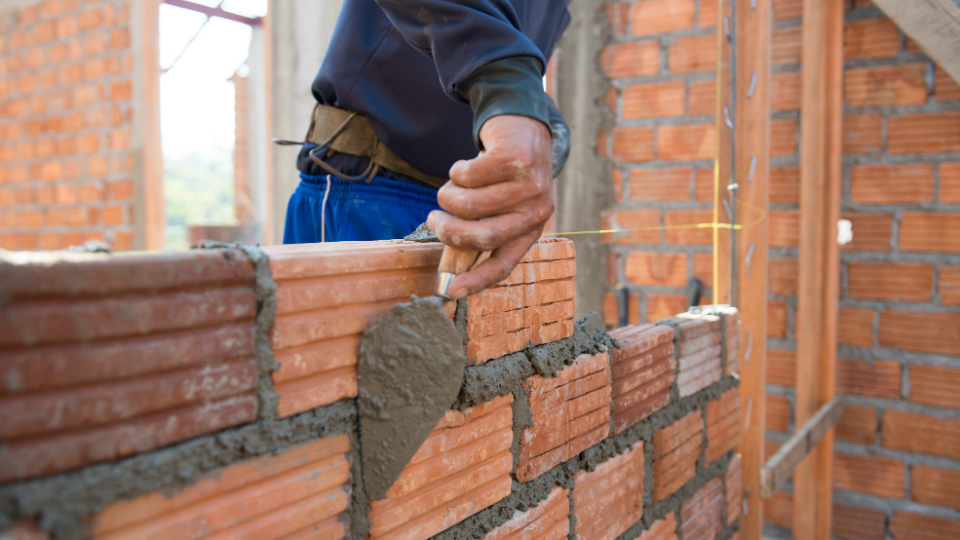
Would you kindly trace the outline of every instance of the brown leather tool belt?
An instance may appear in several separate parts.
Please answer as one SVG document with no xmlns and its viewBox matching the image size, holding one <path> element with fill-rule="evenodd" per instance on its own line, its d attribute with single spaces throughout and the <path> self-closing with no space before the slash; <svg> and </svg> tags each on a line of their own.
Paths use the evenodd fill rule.
<svg viewBox="0 0 960 540">
<path fill-rule="evenodd" d="M 281 145 L 300 145 L 311 143 L 317 145 L 308 153 L 311 160 L 324 170 L 346 181 L 370 181 L 381 168 L 410 177 L 436 188 L 441 187 L 447 180 L 442 178 L 425 174 L 407 163 L 384 145 L 378 138 L 372 129 L 366 117 L 360 113 L 347 111 L 330 106 L 317 104 L 314 109 L 309 129 L 304 141 L 294 141 L 274 139 L 274 143 Z M 370 158 L 370 164 L 365 172 L 357 176 L 347 176 L 321 160 L 317 155 L 325 150 Z"/>
</svg>

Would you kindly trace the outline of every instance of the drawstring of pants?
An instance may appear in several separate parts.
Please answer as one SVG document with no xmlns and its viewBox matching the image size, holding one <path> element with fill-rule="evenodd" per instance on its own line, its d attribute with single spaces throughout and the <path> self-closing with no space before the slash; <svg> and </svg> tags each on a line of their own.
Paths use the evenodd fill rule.
<svg viewBox="0 0 960 540">
<path fill-rule="evenodd" d="M 325 219 L 326 207 L 331 187 L 331 176 L 327 174 L 327 183 L 323 200 L 321 208 L 321 242 L 325 244 Z"/>
</svg>

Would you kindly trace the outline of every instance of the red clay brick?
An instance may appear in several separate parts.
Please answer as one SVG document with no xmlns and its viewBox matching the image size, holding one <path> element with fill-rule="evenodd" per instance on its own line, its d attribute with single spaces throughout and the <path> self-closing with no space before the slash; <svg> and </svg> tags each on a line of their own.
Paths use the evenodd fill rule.
<svg viewBox="0 0 960 540">
<path fill-rule="evenodd" d="M 799 167 L 772 167 L 770 175 L 770 203 L 799 203 Z"/>
<path fill-rule="evenodd" d="M 881 313 L 880 321 L 879 338 L 880 346 L 920 352 L 937 353 L 956 355 L 960 354 L 960 313 L 929 313 L 887 310 Z"/>
<path fill-rule="evenodd" d="M 893 22 L 886 18 L 872 18 L 846 23 L 844 31 L 844 56 L 846 60 L 861 58 L 881 58 L 898 55 L 900 51 L 900 39 L 899 30 Z"/>
<path fill-rule="evenodd" d="M 615 293 L 611 292 L 604 293 L 603 309 L 602 314 L 605 322 L 608 327 L 616 327 L 619 322 L 617 307 L 617 297 Z M 633 325 L 640 324 L 639 296 L 634 293 L 628 293 L 628 324 Z"/>
<path fill-rule="evenodd" d="M 683 287 L 687 281 L 687 255 L 680 253 L 667 253 L 636 251 L 631 251 L 628 255 L 625 262 L 625 274 L 628 281 L 640 285 Z"/>
<path fill-rule="evenodd" d="M 882 430 L 882 441 L 884 447 L 893 449 L 941 456 L 956 459 L 960 458 L 960 421 L 892 410 L 887 410 L 884 414 Z"/>
<path fill-rule="evenodd" d="M 732 525 L 741 515 L 743 495 L 742 484 L 742 456 L 736 453 L 729 463 L 727 472 L 724 476 L 724 488 L 727 510 L 727 517 L 726 526 Z"/>
<path fill-rule="evenodd" d="M 512 460 L 509 449 L 512 439 L 510 406 L 513 396 L 506 396 L 463 412 L 449 411 L 421 447 L 388 493 L 388 499 L 371 502 L 370 523 L 370 538 L 403 538 L 424 540 L 503 499 L 510 493 Z"/>
<path fill-rule="evenodd" d="M 781 20 L 799 17 L 802 15 L 802 0 L 773 0 L 773 8 L 776 20 Z"/>
<path fill-rule="evenodd" d="M 690 498 L 681 502 L 680 513 L 681 522 L 680 526 L 681 536 L 686 540 L 713 540 L 723 528 L 723 510 L 726 502 L 724 497 L 723 484 L 721 478 L 714 478 L 708 482 Z"/>
<path fill-rule="evenodd" d="M 911 475 L 911 496 L 914 501 L 921 503 L 960 509 L 960 471 L 932 467 L 921 465 L 913 465 Z"/>
<path fill-rule="evenodd" d="M 614 242 L 618 244 L 655 244 L 660 242 L 660 211 L 655 209 L 642 209 L 640 210 L 620 210 L 615 212 L 607 211 L 601 214 L 602 227 L 606 230 L 613 229 L 628 229 L 628 231 L 604 235 L 604 242 L 609 243 Z"/>
<path fill-rule="evenodd" d="M 771 120 L 770 151 L 771 156 L 788 156 L 797 154 L 798 148 L 798 125 L 796 120 L 789 119 Z"/>
<path fill-rule="evenodd" d="M 716 85 L 715 80 L 694 81 L 690 81 L 689 94 L 689 116 L 710 116 L 716 114 Z"/>
<path fill-rule="evenodd" d="M 550 540 L 560 540 L 566 538 L 569 532 L 569 513 L 568 490 L 556 486 L 546 499 L 542 501 L 536 506 L 524 512 L 514 512 L 513 517 L 505 523 L 484 536 L 484 540 L 521 540 L 525 539 Z"/>
<path fill-rule="evenodd" d="M 763 501 L 763 514 L 764 522 L 788 529 L 792 528 L 793 520 L 793 499 L 792 494 L 781 491 L 777 491 L 772 498 Z"/>
<path fill-rule="evenodd" d="M 874 312 L 868 309 L 850 308 L 839 308 L 838 333 L 838 341 L 843 344 L 864 347 L 873 347 L 873 324 L 875 317 Z"/>
<path fill-rule="evenodd" d="M 622 348 L 612 350 L 613 361 L 612 374 L 614 434 L 620 433 L 669 403 L 671 386 L 675 379 L 676 362 L 674 358 L 673 338 L 674 332 L 672 327 L 649 325 L 629 326 L 612 331 L 611 336 L 620 341 Z"/>
<path fill-rule="evenodd" d="M 799 212 L 792 210 L 776 210 L 769 213 L 769 241 L 771 246 L 776 247 L 794 247 L 799 245 Z"/>
<path fill-rule="evenodd" d="M 897 362 L 876 360 L 869 364 L 863 361 L 847 360 L 838 360 L 837 365 L 836 384 L 838 393 L 859 395 L 899 400 L 900 395 L 901 365 Z"/>
<path fill-rule="evenodd" d="M 885 512 L 874 509 L 834 505 L 832 515 L 832 536 L 841 540 L 885 540 Z"/>
<path fill-rule="evenodd" d="M 663 117 L 682 116 L 685 111 L 685 83 L 681 81 L 672 81 L 672 82 L 636 85 L 626 86 L 623 90 L 623 100 L 622 117 L 626 120 Z M 661 2 L 664 0 L 647 0 Z"/>
<path fill-rule="evenodd" d="M 609 434 L 610 406 L 612 395 L 610 384 L 610 365 L 608 352 L 593 356 L 583 355 L 573 364 L 557 373 L 556 378 L 548 379 L 535 374 L 522 384 L 529 397 L 529 405 L 533 414 L 534 427 L 525 429 L 521 437 L 520 458 L 516 474 L 520 483 L 529 481 L 601 440 Z"/>
<path fill-rule="evenodd" d="M 771 78 L 771 111 L 792 111 L 800 109 L 801 95 L 801 81 L 800 72 L 785 72 L 773 74 Z"/>
<path fill-rule="evenodd" d="M 960 253 L 960 236 L 953 234 L 943 234 L 944 231 L 953 231 L 960 227 L 960 214 L 905 212 L 902 217 L 900 236 L 900 248 L 907 251 Z"/>
<path fill-rule="evenodd" d="M 879 154 L 882 150 L 882 116 L 875 114 L 864 114 L 862 115 L 844 115 L 843 122 L 843 154 Z"/>
<path fill-rule="evenodd" d="M 934 197 L 933 170 L 929 164 L 913 164 L 911 165 L 864 165 L 856 166 L 851 169 L 851 198 L 856 202 L 868 204 L 895 204 L 932 202 Z"/>
<path fill-rule="evenodd" d="M 677 526 L 676 522 L 675 513 L 671 512 L 662 519 L 653 523 L 650 528 L 640 535 L 639 540 L 677 540 L 676 530 Z"/>
<path fill-rule="evenodd" d="M 837 440 L 869 445 L 875 443 L 877 431 L 877 410 L 871 407 L 844 404 L 844 413 L 836 426 L 835 432 Z"/>
<path fill-rule="evenodd" d="M 614 540 L 642 518 L 643 508 L 643 487 L 644 467 L 643 444 L 639 441 L 633 448 L 597 466 L 593 472 L 581 471 L 574 476 L 575 485 L 572 496 L 577 520 L 575 532 L 578 538 L 588 538 L 600 540 Z"/>
<path fill-rule="evenodd" d="M 850 263 L 848 267 L 849 271 L 849 287 L 850 297 L 874 300 L 927 301 L 931 299 L 933 287 L 933 266 L 923 263 L 885 264 Z"/>
<path fill-rule="evenodd" d="M 716 54 L 717 40 L 715 35 L 709 34 L 703 36 L 676 38 L 668 50 L 668 58 L 667 62 L 671 73 L 680 74 L 716 70 Z"/>
<path fill-rule="evenodd" d="M 895 510 L 890 523 L 890 530 L 896 540 L 955 540 L 960 532 L 960 520 L 953 520 Z"/>
<path fill-rule="evenodd" d="M 801 25 L 787 27 L 777 28 L 773 30 L 771 44 L 771 60 L 774 65 L 791 65 L 800 63 L 802 50 L 801 45 Z"/>
<path fill-rule="evenodd" d="M 696 468 L 696 463 L 702 451 L 703 439 L 703 417 L 699 408 L 672 424 L 661 429 L 654 437 L 654 459 L 653 463 L 655 479 L 654 502 L 658 502 L 668 497 L 694 477 Z"/>
<path fill-rule="evenodd" d="M 956 390 L 960 384 L 960 370 L 936 366 L 912 365 L 909 369 L 909 386 L 910 390 L 908 401 L 919 404 L 956 409 L 960 409 L 960 397 Z"/>
<path fill-rule="evenodd" d="M 49 536 L 38 528 L 34 522 L 27 520 L 23 520 L 12 525 L 0 531 L 0 537 L 4 540 L 49 540 Z"/>
<path fill-rule="evenodd" d="M 637 42 L 609 45 L 601 53 L 601 64 L 607 75 L 611 78 L 618 78 L 653 75 L 660 71 L 659 61 L 660 49 L 660 40 L 648 40 Z"/>
<path fill-rule="evenodd" d="M 713 288 L 713 258 L 712 254 L 702 253 L 698 253 L 693 255 L 693 276 L 700 280 L 706 288 Z"/>
<path fill-rule="evenodd" d="M 654 201 L 685 201 L 690 200 L 690 187 L 691 169 L 687 167 L 677 167 L 679 168 L 655 169 L 635 169 L 631 171 L 629 176 L 630 192 L 630 200 L 643 202 Z"/>
<path fill-rule="evenodd" d="M 960 163 L 944 163 L 940 165 L 940 202 L 951 203 L 960 203 Z"/>
<path fill-rule="evenodd" d="M 885 66 L 846 70 L 844 89 L 847 103 L 855 107 L 870 106 L 917 105 L 926 103 L 928 91 L 925 78 L 928 66 L 925 62 L 892 66 Z"/>
<path fill-rule="evenodd" d="M 654 159 L 653 139 L 654 140 L 653 128 L 647 127 L 624 127 L 613 129 L 613 136 L 612 157 L 621 162 L 646 162 Z"/>
<path fill-rule="evenodd" d="M 923 154 L 941 152 L 955 152 L 960 151 L 960 113 L 938 113 L 934 114 L 920 114 L 897 116 L 890 117 L 888 121 L 888 145 L 890 154 Z"/>
<path fill-rule="evenodd" d="M 687 309 L 687 300 L 685 295 L 671 294 L 657 294 L 649 293 L 646 296 L 647 310 L 646 320 L 643 322 L 659 322 Z"/>
<path fill-rule="evenodd" d="M 766 429 L 783 433 L 789 433 L 791 416 L 790 403 L 786 398 L 780 396 L 767 394 L 766 399 Z"/>
<path fill-rule="evenodd" d="M 785 386 L 796 386 L 796 351 L 771 349 L 767 351 L 767 383 Z"/>
<path fill-rule="evenodd" d="M 721 379 L 721 342 L 722 338 L 720 317 L 715 315 L 700 315 L 684 313 L 663 322 L 676 329 L 675 347 L 677 347 L 678 367 L 677 383 L 681 397 L 691 395 Z"/>
<path fill-rule="evenodd" d="M 837 489 L 854 491 L 882 497 L 897 498 L 903 498 L 904 494 L 905 466 L 899 461 L 894 459 L 865 455 L 852 455 L 837 453 L 834 457 L 834 467 L 833 486 Z"/>
<path fill-rule="evenodd" d="M 788 329 L 788 307 L 785 301 L 775 300 L 768 301 L 767 337 L 782 338 L 786 338 Z"/>
<path fill-rule="evenodd" d="M 708 227 L 701 227 L 700 224 L 709 224 L 713 222 L 713 210 L 666 210 L 664 214 L 664 223 L 668 228 L 664 231 L 667 243 L 673 245 L 696 244 L 707 245 L 712 243 L 712 229 Z"/>
<path fill-rule="evenodd" d="M 935 72 L 934 94 L 939 102 L 944 102 L 960 100 L 960 85 L 941 68 L 936 65 Z"/>
<path fill-rule="evenodd" d="M 707 436 L 708 442 L 706 453 L 707 463 L 712 463 L 733 449 L 740 441 L 740 435 L 742 427 L 741 416 L 740 393 L 736 387 L 723 393 L 719 399 L 709 402 L 706 409 Z"/>
<path fill-rule="evenodd" d="M 693 0 L 636 0 L 631 5 L 631 26 L 633 34 L 640 36 L 660 34 L 691 28 L 694 22 L 695 5 Z"/>
<path fill-rule="evenodd" d="M 277 455 L 254 459 L 208 473 L 195 484 L 172 496 L 158 492 L 110 505 L 94 519 L 93 532 L 95 538 L 132 538 L 153 539 L 199 537 L 227 530 L 233 534 L 251 538 L 281 538 L 308 528 L 328 538 L 345 538 L 347 531 L 346 513 L 350 497 L 349 468 L 349 437 L 342 435 L 289 449 Z"/>
<path fill-rule="evenodd" d="M 714 124 L 702 124 L 663 125 L 658 128 L 658 152 L 660 160 L 669 161 L 683 161 L 712 159 L 716 152 L 716 129 Z"/>
<path fill-rule="evenodd" d="M 890 251 L 892 235 L 892 216 L 888 214 L 858 213 L 844 213 L 841 217 L 851 222 L 854 239 L 846 245 L 841 247 L 842 250 L 853 251 Z"/>
<path fill-rule="evenodd" d="M 798 265 L 796 259 L 770 259 L 769 264 L 769 289 L 771 294 L 790 296 L 796 296 L 798 284 Z"/>
<path fill-rule="evenodd" d="M 608 4 L 605 7 L 607 18 L 615 35 L 621 36 L 626 34 L 629 20 L 629 15 L 630 4 L 625 2 Z"/>
</svg>

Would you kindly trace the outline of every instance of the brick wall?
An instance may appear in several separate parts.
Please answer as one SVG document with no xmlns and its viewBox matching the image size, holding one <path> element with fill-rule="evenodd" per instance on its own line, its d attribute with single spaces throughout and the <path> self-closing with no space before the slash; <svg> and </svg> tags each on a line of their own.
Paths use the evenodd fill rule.
<svg viewBox="0 0 960 540">
<path fill-rule="evenodd" d="M 739 458 L 733 450 L 739 439 L 739 398 L 729 330 L 738 324 L 736 311 L 685 313 L 657 324 L 624 327 L 608 335 L 596 314 L 578 321 L 546 315 L 572 301 L 564 288 L 577 271 L 572 242 L 556 238 L 537 243 L 511 277 L 488 291 L 450 306 L 448 313 L 461 329 L 465 351 L 475 345 L 487 353 L 470 359 L 459 397 L 431 432 L 382 501 L 365 496 L 357 433 L 357 353 L 363 334 L 386 310 L 414 294 L 429 294 L 442 246 L 401 241 L 201 250 L 123 256 L 67 253 L 2 253 L 0 259 L 0 409 L 0 537 L 133 539 L 200 538 L 523 538 L 535 539 L 635 537 L 724 540 L 736 534 L 741 493 Z M 512 331 L 527 337 L 519 346 L 499 337 Z M 545 329 L 560 324 L 569 331 L 550 335 Z"/>
<path fill-rule="evenodd" d="M 960 236 L 951 233 L 960 222 L 960 88 L 868 0 L 848 0 L 845 34 L 843 218 L 852 221 L 854 240 L 842 249 L 837 390 L 850 399 L 837 430 L 834 536 L 845 540 L 953 538 L 960 535 L 960 496 L 943 486 L 960 470 L 960 455 L 951 450 L 960 424 L 960 400 L 951 397 L 952 382 L 960 382 Z M 711 0 L 639 0 L 606 6 L 613 34 L 601 60 L 611 82 L 606 102 L 616 115 L 615 127 L 600 135 L 599 150 L 617 164 L 612 180 L 618 200 L 603 216 L 610 227 L 650 227 L 711 220 L 712 180 L 716 2 Z M 799 154 L 801 79 L 801 0 L 773 0 L 770 214 L 770 290 L 768 332 L 767 456 L 792 433 L 796 359 L 797 259 L 799 251 Z M 691 275 L 711 286 L 709 231 L 667 230 L 609 236 L 611 270 L 609 284 L 626 283 L 631 295 L 630 322 L 664 317 L 682 308 L 681 289 Z M 790 528 L 790 484 L 766 505 L 766 517 L 775 532 Z M 616 319 L 616 301 L 611 288 L 603 310 L 608 323 Z"/>
<path fill-rule="evenodd" d="M 685 229 L 651 230 L 658 227 L 713 222 L 713 159 L 716 145 L 714 120 L 715 106 L 716 2 L 708 0 L 643 0 L 630 3 L 608 3 L 606 10 L 614 32 L 610 43 L 602 52 L 601 63 L 611 82 L 605 105 L 615 113 L 615 127 L 600 135 L 599 151 L 615 163 L 612 181 L 617 202 L 602 215 L 603 228 L 648 228 L 652 229 L 605 236 L 610 249 L 610 285 L 621 283 L 630 290 L 631 324 L 664 319 L 687 308 L 683 289 L 691 276 L 701 280 L 707 290 L 702 301 L 709 304 L 712 284 L 712 232 L 708 229 Z M 605 296 L 604 315 L 608 322 L 616 321 L 616 297 L 612 291 Z"/>
<path fill-rule="evenodd" d="M 836 430 L 833 535 L 843 540 L 942 539 L 960 537 L 960 496 L 950 479 L 960 474 L 960 453 L 953 450 L 960 428 L 960 403 L 951 396 L 952 381 L 960 379 L 960 314 L 956 293 L 960 245 L 952 231 L 960 221 L 957 192 L 960 176 L 960 88 L 868 0 L 848 1 L 845 30 L 843 200 L 842 217 L 853 222 L 853 241 L 841 249 L 841 282 L 837 390 L 849 403 Z M 774 4 L 774 97 L 773 126 L 783 126 L 782 153 L 774 152 L 771 186 L 770 346 L 768 377 L 768 456 L 793 431 L 797 295 L 798 138 L 800 71 L 800 1 L 776 0 Z M 788 529 L 789 486 L 768 505 L 769 523 Z"/>
<path fill-rule="evenodd" d="M 133 58 L 131 52 L 131 3 L 127 0 L 45 0 L 0 15 L 0 249 L 56 249 L 81 244 L 87 240 L 101 240 L 122 251 L 134 246 L 135 212 L 134 202 L 136 157 L 131 148 L 133 121 Z"/>
</svg>

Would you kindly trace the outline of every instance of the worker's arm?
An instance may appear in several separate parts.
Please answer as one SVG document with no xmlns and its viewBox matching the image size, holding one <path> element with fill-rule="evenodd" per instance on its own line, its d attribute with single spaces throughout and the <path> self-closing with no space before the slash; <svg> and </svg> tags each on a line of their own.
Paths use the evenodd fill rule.
<svg viewBox="0 0 960 540">
<path fill-rule="evenodd" d="M 570 147 L 566 125 L 550 98 L 544 92 L 542 80 L 545 61 L 541 52 L 519 29 L 511 3 L 499 0 L 376 0 L 408 42 L 435 61 L 443 88 L 454 99 L 468 102 L 474 110 L 474 138 L 481 153 L 477 158 L 456 163 L 450 170 L 450 181 L 438 193 L 439 204 L 446 212 L 431 212 L 429 226 L 446 245 L 491 252 L 491 256 L 476 268 L 455 278 L 447 294 L 456 299 L 484 289 L 504 279 L 539 237 L 554 208 L 552 179 L 562 166 Z"/>
</svg>

